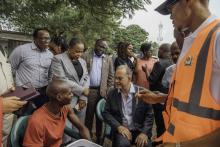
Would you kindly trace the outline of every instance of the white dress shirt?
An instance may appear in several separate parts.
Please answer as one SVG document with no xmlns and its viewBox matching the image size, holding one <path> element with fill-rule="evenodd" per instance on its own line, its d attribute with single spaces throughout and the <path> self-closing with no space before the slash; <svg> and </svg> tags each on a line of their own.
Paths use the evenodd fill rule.
<svg viewBox="0 0 220 147">
<path fill-rule="evenodd" d="M 213 61 L 213 67 L 211 79 L 210 84 L 210 88 L 212 96 L 215 98 L 216 102 L 220 104 L 220 31 L 218 31 L 214 42 L 214 46 Z M 186 53 L 191 47 L 198 33 L 205 27 L 215 20 L 218 19 L 216 16 L 213 15 L 211 16 L 201 24 L 199 28 L 198 28 L 192 33 L 184 39 L 184 42 L 182 50 L 180 55 L 178 61 L 180 61 Z"/>
</svg>

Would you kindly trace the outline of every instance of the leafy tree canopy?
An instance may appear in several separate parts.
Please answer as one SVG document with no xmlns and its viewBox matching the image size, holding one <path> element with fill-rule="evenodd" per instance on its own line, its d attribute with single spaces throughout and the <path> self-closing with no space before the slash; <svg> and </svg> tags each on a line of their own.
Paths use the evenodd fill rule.
<svg viewBox="0 0 220 147">
<path fill-rule="evenodd" d="M 138 53 L 139 51 L 140 45 L 145 42 L 148 41 L 148 37 L 149 35 L 144 29 L 137 25 L 131 25 L 125 28 L 120 28 L 116 31 L 115 36 L 113 40 L 114 41 L 114 45 L 116 46 L 118 42 L 123 41 L 124 41 L 128 42 L 132 44 L 134 48 L 134 52 Z"/>
<path fill-rule="evenodd" d="M 112 32 L 116 32 L 120 25 L 120 21 L 122 17 L 131 17 L 135 10 L 141 9 L 145 9 L 144 6 L 146 4 L 151 4 L 150 0 L 9 0 L 0 0 L 0 24 L 5 24 L 6 29 L 11 30 L 15 30 L 28 33 L 32 33 L 33 29 L 37 27 L 45 27 L 49 28 L 52 32 L 52 34 L 58 34 L 62 32 L 69 38 L 73 35 L 83 36 L 83 38 L 87 44 L 88 47 L 92 47 L 95 39 L 100 37 L 104 37 L 108 38 L 111 42 L 113 38 Z"/>
</svg>

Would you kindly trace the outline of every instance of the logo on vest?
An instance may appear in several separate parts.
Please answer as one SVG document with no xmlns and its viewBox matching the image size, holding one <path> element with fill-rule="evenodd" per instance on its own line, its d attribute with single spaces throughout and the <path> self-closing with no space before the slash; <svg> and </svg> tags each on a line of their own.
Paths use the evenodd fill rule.
<svg viewBox="0 0 220 147">
<path fill-rule="evenodd" d="M 188 56 L 185 61 L 185 66 L 191 66 L 192 64 L 192 56 Z"/>
</svg>

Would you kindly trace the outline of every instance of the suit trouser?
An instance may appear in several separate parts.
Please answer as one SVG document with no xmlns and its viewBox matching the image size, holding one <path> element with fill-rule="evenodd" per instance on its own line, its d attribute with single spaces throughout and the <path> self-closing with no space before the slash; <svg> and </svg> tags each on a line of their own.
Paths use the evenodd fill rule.
<svg viewBox="0 0 220 147">
<path fill-rule="evenodd" d="M 36 89 L 38 88 L 35 89 L 41 94 L 32 100 L 33 101 L 28 102 L 28 104 L 24 106 L 15 113 L 18 117 L 22 116 L 31 115 L 35 110 L 39 108 L 43 105 L 49 101 L 49 98 L 46 94 L 46 90 L 47 86 L 44 87 Z"/>
<path fill-rule="evenodd" d="M 164 132 L 165 131 L 165 127 L 163 118 L 162 113 L 164 109 L 164 105 L 159 103 L 157 104 L 153 104 L 153 108 L 155 120 L 156 125 L 157 137 L 161 136 Z"/>
<path fill-rule="evenodd" d="M 95 114 L 96 116 L 96 135 L 97 139 L 100 139 L 102 132 L 102 121 L 98 119 L 97 115 L 96 114 L 96 107 L 98 102 L 102 97 L 100 95 L 100 90 L 98 89 L 91 89 L 90 87 L 90 93 L 88 99 L 87 109 L 86 114 L 85 124 L 89 130 L 90 132 L 90 134 L 92 134 L 93 120 Z"/>
<path fill-rule="evenodd" d="M 46 90 L 47 86 L 41 88 L 35 89 L 41 94 L 33 100 L 33 102 L 37 108 L 41 107 L 43 105 L 47 102 L 49 101 L 49 99 L 47 95 L 46 94 Z"/>
<path fill-rule="evenodd" d="M 130 147 L 130 146 L 135 144 L 135 141 L 138 136 L 141 132 L 139 131 L 130 131 L 132 135 L 132 141 L 130 141 L 126 138 L 121 135 L 121 134 L 116 131 L 116 132 L 113 133 L 113 136 L 112 147 Z M 144 146 L 147 147 L 151 147 L 151 142 L 148 138 L 148 145 Z"/>
</svg>

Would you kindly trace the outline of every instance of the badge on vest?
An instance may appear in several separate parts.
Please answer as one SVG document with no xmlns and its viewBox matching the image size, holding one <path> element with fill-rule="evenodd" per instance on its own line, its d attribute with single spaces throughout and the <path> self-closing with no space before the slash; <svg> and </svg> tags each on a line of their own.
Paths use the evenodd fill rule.
<svg viewBox="0 0 220 147">
<path fill-rule="evenodd" d="M 185 66 L 191 66 L 192 64 L 192 56 L 188 56 L 185 61 Z"/>
</svg>

